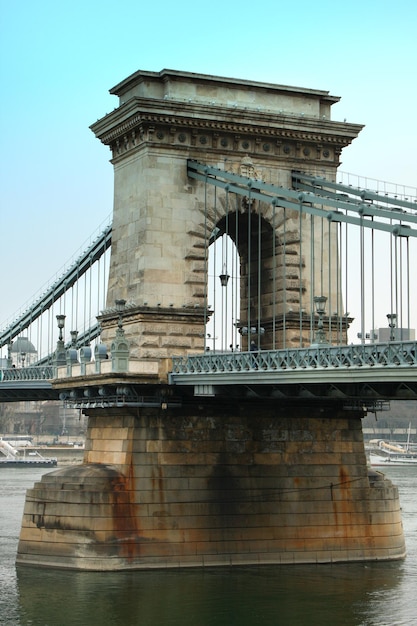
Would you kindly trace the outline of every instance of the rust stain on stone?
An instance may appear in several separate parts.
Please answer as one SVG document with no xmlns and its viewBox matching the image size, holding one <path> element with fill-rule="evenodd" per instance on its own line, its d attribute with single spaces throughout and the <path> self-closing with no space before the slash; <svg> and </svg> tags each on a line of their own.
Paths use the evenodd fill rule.
<svg viewBox="0 0 417 626">
<path fill-rule="evenodd" d="M 133 468 L 132 463 L 128 468 L 127 476 L 120 474 L 111 481 L 112 511 L 113 530 L 119 547 L 120 555 L 128 559 L 132 559 L 140 554 L 140 531 L 138 521 L 138 517 L 134 501 L 135 483 Z"/>
<path fill-rule="evenodd" d="M 164 482 L 163 475 L 162 467 L 157 465 L 156 472 L 156 477 L 153 472 L 152 479 L 152 485 L 153 491 L 159 493 L 159 500 L 160 504 L 164 504 L 165 502 Z"/>
<path fill-rule="evenodd" d="M 343 526 L 343 531 L 346 537 L 349 533 L 350 527 L 350 519 L 349 515 L 351 511 L 351 500 L 352 500 L 350 475 L 343 466 L 340 466 L 339 471 L 339 483 L 336 485 L 331 484 L 331 490 L 334 518 L 336 528 Z"/>
<path fill-rule="evenodd" d="M 339 469 L 340 488 L 346 493 L 348 490 L 350 494 L 350 477 L 348 473 L 342 465 Z"/>
</svg>

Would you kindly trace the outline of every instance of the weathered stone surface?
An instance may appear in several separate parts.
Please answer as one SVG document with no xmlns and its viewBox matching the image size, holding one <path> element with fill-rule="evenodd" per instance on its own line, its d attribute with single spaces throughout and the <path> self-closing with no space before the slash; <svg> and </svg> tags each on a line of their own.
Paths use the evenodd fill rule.
<svg viewBox="0 0 417 626">
<path fill-rule="evenodd" d="M 89 569 L 117 569 L 262 563 L 288 563 L 401 558 L 405 551 L 397 489 L 386 479 L 369 480 L 359 418 L 338 413 L 332 420 L 305 416 L 309 411 L 300 409 L 289 417 L 258 407 L 236 410 L 214 407 L 200 414 L 197 408 L 179 411 L 139 410 L 137 415 L 112 415 L 111 411 L 91 416 L 86 454 L 95 463 L 56 471 L 47 475 L 28 492 L 18 551 L 18 563 Z"/>
<path fill-rule="evenodd" d="M 181 408 L 129 407 L 90 409 L 84 464 L 47 474 L 27 494 L 18 551 L 17 563 L 55 567 L 104 570 L 278 563 L 329 562 L 403 557 L 405 551 L 397 490 L 386 480 L 368 476 L 359 414 L 297 405 L 269 405 L 186 398 Z M 138 72 L 113 88 L 121 106 L 91 127 L 98 138 L 112 150 L 114 173 L 114 209 L 107 309 L 100 318 L 102 343 L 112 346 L 118 322 L 115 299 L 129 302 L 123 313 L 123 328 L 135 374 L 142 385 L 166 385 L 170 356 L 203 352 L 207 318 L 206 257 L 212 231 L 226 219 L 227 203 L 213 188 L 187 178 L 188 158 L 290 188 L 292 170 L 302 170 L 334 180 L 342 148 L 356 138 L 361 126 L 330 121 L 330 106 L 338 100 L 325 92 L 164 70 L 163 72 Z M 334 286 L 337 282 L 337 237 L 324 252 L 306 227 L 307 217 L 243 197 L 236 205 L 236 213 L 242 220 L 234 235 L 247 233 L 253 215 L 262 220 L 262 244 L 259 256 L 266 279 L 260 289 L 260 319 L 264 320 L 266 343 L 276 330 L 277 344 L 297 347 L 310 339 L 310 313 L 314 284 L 319 284 L 321 267 L 310 259 L 322 257 Z M 239 239 L 242 322 L 257 290 L 256 238 L 245 235 Z M 121 376 L 104 361 L 97 370 L 75 366 L 69 389 L 83 393 L 86 387 L 127 385 L 133 369 Z M 342 310 L 334 292 L 329 294 L 328 311 Z M 319 218 L 325 241 L 334 226 Z M 59 385 L 69 384 L 60 377 Z"/>
<path fill-rule="evenodd" d="M 124 327 L 134 357 L 155 358 L 202 349 L 206 318 L 202 315 L 184 324 L 180 314 L 184 309 L 207 306 L 206 293 L 207 268 L 205 260 L 211 232 L 226 218 L 226 204 L 220 190 L 215 199 L 215 190 L 187 178 L 187 159 L 193 159 L 244 176 L 266 180 L 279 186 L 291 187 L 291 171 L 300 170 L 335 178 L 341 152 L 359 133 L 362 126 L 331 121 L 331 106 L 340 99 L 322 91 L 165 70 L 161 72 L 138 72 L 115 87 L 111 92 L 119 98 L 119 107 L 91 127 L 97 137 L 112 150 L 114 173 L 114 211 L 108 297 L 108 307 L 121 297 L 137 306 L 171 311 L 170 329 L 155 331 L 155 317 L 126 317 Z M 333 236 L 330 250 L 321 251 L 319 242 L 311 242 L 306 224 L 307 216 L 301 219 L 297 211 L 274 208 L 244 198 L 239 200 L 244 221 L 252 211 L 263 215 L 262 265 L 264 271 L 275 270 L 277 281 L 274 296 L 268 280 L 263 281 L 261 318 L 266 322 L 285 312 L 283 290 L 287 306 L 292 296 L 308 311 L 311 303 L 312 275 L 319 279 L 319 266 L 311 267 L 310 255 L 300 258 L 300 242 L 302 236 L 304 249 L 313 248 L 331 270 L 332 284 L 337 282 L 337 245 Z M 254 271 L 249 260 L 248 241 L 242 236 L 238 241 L 242 276 Z M 246 310 L 247 281 L 241 279 L 241 321 Z M 102 341 L 108 344 L 112 336 L 112 327 L 103 319 Z M 342 310 L 332 292 L 329 296 L 329 310 Z M 335 228 L 319 219 L 326 242 L 329 228 Z M 253 294 L 256 290 L 256 279 L 253 275 Z M 159 339 L 151 341 L 151 333 Z M 286 340 L 291 341 L 291 329 Z M 174 336 L 184 340 L 172 341 Z"/>
</svg>

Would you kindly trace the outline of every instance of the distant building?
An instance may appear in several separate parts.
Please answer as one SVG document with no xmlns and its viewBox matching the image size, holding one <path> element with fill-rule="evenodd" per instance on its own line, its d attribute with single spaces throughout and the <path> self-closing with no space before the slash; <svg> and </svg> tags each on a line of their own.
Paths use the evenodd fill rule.
<svg viewBox="0 0 417 626">
<path fill-rule="evenodd" d="M 27 367 L 31 365 L 37 361 L 38 355 L 37 350 L 31 341 L 26 337 L 21 336 L 17 338 L 13 343 L 11 347 L 11 352 L 12 364 L 16 367 Z"/>
<path fill-rule="evenodd" d="M 364 339 L 373 343 L 385 343 L 391 341 L 415 341 L 415 329 L 407 328 L 396 328 L 385 327 L 383 328 L 373 329 L 370 333 L 366 333 Z M 362 340 L 362 333 L 358 333 L 357 337 Z"/>
<path fill-rule="evenodd" d="M 383 328 L 375 329 L 371 332 L 375 342 L 384 343 L 390 341 L 415 341 L 415 329 L 405 328 L 391 328 Z"/>
</svg>

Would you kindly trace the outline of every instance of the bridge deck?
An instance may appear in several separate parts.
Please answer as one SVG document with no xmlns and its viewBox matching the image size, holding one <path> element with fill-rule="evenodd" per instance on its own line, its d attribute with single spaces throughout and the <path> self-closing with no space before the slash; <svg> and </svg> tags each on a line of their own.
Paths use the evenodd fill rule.
<svg viewBox="0 0 417 626">
<path fill-rule="evenodd" d="M 401 377 L 408 377 L 409 371 L 415 378 L 417 370 L 417 341 L 406 342 L 391 342 L 367 345 L 363 344 L 346 346 L 314 345 L 306 348 L 271 350 L 252 352 L 205 353 L 200 355 L 173 358 L 172 381 L 191 384 L 195 376 L 211 377 L 209 376 L 232 375 L 236 382 L 248 372 L 257 371 L 267 373 L 283 371 L 291 372 L 291 377 L 297 378 L 297 372 L 308 372 L 310 376 L 317 377 L 318 369 L 330 371 L 334 377 L 335 372 L 341 372 L 345 376 L 348 371 L 356 370 L 362 372 L 368 368 L 371 371 L 383 370 L 386 376 L 388 371 L 393 372 L 401 368 Z"/>
<path fill-rule="evenodd" d="M 174 358 L 170 382 L 182 386 L 194 386 L 195 395 L 215 395 L 220 392 L 220 387 L 256 385 L 257 391 L 262 395 L 262 386 L 267 393 L 284 396 L 309 394 L 316 397 L 397 398 L 417 398 L 417 342 L 390 342 L 381 344 L 341 346 L 313 346 L 309 348 L 237 353 L 210 353 Z"/>
<path fill-rule="evenodd" d="M 313 397 L 356 398 L 417 398 L 417 341 L 342 346 L 314 345 L 307 348 L 272 350 L 253 352 L 212 352 L 172 358 L 172 367 L 168 383 L 179 388 L 193 387 L 195 395 L 209 396 L 229 394 L 234 395 L 244 393 L 243 388 L 256 386 L 258 395 L 274 397 L 299 397 L 308 393 Z M 6 369 L 0 370 L 0 398 L 4 401 L 15 401 L 19 399 L 50 399 L 59 397 L 58 392 L 54 390 L 51 383 L 58 376 L 54 367 L 35 367 Z M 152 383 L 134 375 L 134 363 L 132 360 L 128 373 L 130 385 L 143 388 L 158 387 L 158 382 Z"/>
</svg>

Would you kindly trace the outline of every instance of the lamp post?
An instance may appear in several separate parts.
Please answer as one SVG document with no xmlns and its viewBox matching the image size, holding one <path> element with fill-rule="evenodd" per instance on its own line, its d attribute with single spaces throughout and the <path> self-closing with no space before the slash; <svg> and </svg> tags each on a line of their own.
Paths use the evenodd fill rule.
<svg viewBox="0 0 417 626">
<path fill-rule="evenodd" d="M 124 309 L 125 311 L 126 300 L 122 299 L 117 299 L 119 300 L 115 300 L 116 310 L 119 314 L 118 319 L 118 328 L 116 332 L 117 336 L 122 336 L 124 335 L 123 324 L 123 318 L 122 320 Z"/>
<path fill-rule="evenodd" d="M 129 342 L 126 340 L 123 327 L 123 313 L 125 309 L 126 301 L 121 299 L 115 301 L 116 306 L 116 310 L 119 314 L 118 319 L 118 326 L 114 340 L 111 345 L 112 371 L 119 372 L 126 372 L 129 368 Z"/>
<path fill-rule="evenodd" d="M 326 308 L 327 296 L 314 296 L 313 300 L 318 318 L 317 328 L 314 339 L 316 344 L 325 344 L 327 343 L 324 329 L 323 318 Z"/>
<path fill-rule="evenodd" d="M 13 343 L 10 337 L 8 344 L 7 345 L 8 356 L 7 357 L 7 368 L 11 369 L 13 365 L 13 361 L 11 352 Z"/>
<path fill-rule="evenodd" d="M 62 314 L 58 315 L 56 315 L 57 323 L 59 331 L 59 337 L 58 341 L 62 342 L 63 340 L 63 329 L 65 324 L 65 320 L 66 316 Z"/>
<path fill-rule="evenodd" d="M 395 332 L 397 315 L 394 313 L 391 313 L 387 314 L 389 329 L 390 327 L 390 341 L 394 341 L 395 339 Z"/>
<path fill-rule="evenodd" d="M 61 366 L 66 364 L 66 356 L 64 343 L 63 338 L 63 331 L 65 323 L 65 315 L 59 314 L 61 315 L 56 315 L 57 323 L 59 331 L 59 335 L 56 347 L 55 353 L 54 364 L 57 366 Z"/>
</svg>

